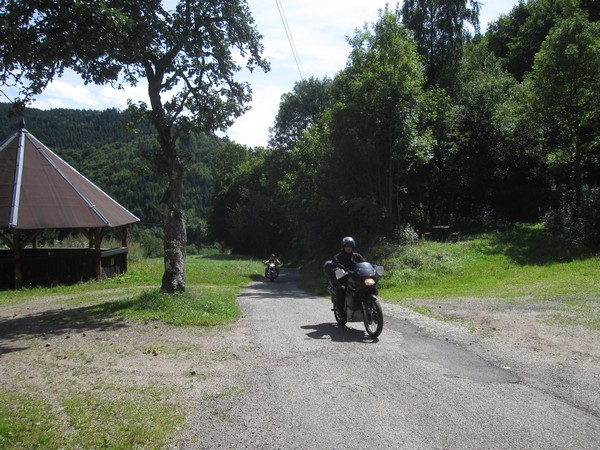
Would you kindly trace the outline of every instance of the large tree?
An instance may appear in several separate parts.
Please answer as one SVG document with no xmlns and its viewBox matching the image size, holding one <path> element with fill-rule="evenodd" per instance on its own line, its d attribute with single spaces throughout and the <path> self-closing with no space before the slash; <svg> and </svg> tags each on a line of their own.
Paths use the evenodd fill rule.
<svg viewBox="0 0 600 450">
<path fill-rule="evenodd" d="M 330 164 L 325 164 L 323 170 L 332 172 L 325 178 L 337 182 L 326 192 L 337 196 L 348 223 L 358 226 L 361 219 L 364 228 L 389 233 L 407 220 L 413 207 L 410 203 L 411 178 L 419 166 L 427 162 L 431 147 L 430 136 L 418 128 L 423 105 L 422 89 L 423 75 L 417 52 L 407 30 L 400 22 L 400 11 L 386 8 L 371 29 L 366 26 L 348 41 L 352 47 L 347 67 L 336 76 L 332 90 L 332 106 L 331 119 L 324 129 L 331 143 Z"/>
<path fill-rule="evenodd" d="M 402 8 L 402 21 L 412 32 L 417 45 L 418 52 L 424 60 L 427 83 L 430 86 L 438 85 L 451 93 L 454 87 L 456 70 L 462 54 L 462 47 L 468 36 L 468 29 L 466 24 L 470 24 L 477 33 L 479 29 L 479 12 L 480 6 L 478 0 L 404 0 Z"/>
<path fill-rule="evenodd" d="M 185 173 L 185 159 L 176 145 L 179 138 L 191 132 L 210 132 L 227 129 L 234 119 L 244 113 L 251 98 L 250 85 L 235 80 L 235 75 L 241 68 L 234 54 L 239 53 L 251 71 L 256 66 L 268 71 L 268 64 L 262 57 L 260 37 L 245 0 L 180 0 L 173 10 L 166 10 L 160 0 L 81 0 L 74 2 L 49 2 L 41 0 L 6 0 L 0 10 L 0 86 L 17 86 L 20 90 L 20 100 L 25 104 L 44 90 L 48 83 L 68 69 L 75 70 L 86 82 L 136 85 L 139 80 L 147 81 L 149 104 L 130 105 L 140 118 L 150 121 L 156 129 L 160 150 L 157 156 L 160 174 L 166 178 L 166 187 L 160 201 L 160 209 L 164 219 L 164 273 L 161 288 L 168 292 L 185 291 L 185 253 L 186 239 L 185 216 L 178 205 Z"/>
<path fill-rule="evenodd" d="M 326 77 L 321 80 L 312 77 L 307 80 L 300 81 L 295 84 L 292 91 L 282 95 L 274 125 L 270 130 L 269 147 L 276 150 L 292 151 L 297 143 L 311 126 L 315 124 L 325 110 L 330 107 L 330 95 L 332 80 Z"/>
<path fill-rule="evenodd" d="M 528 0 L 527 2 L 521 1 L 506 15 L 502 16 L 490 24 L 486 37 L 489 47 L 496 55 L 504 61 L 506 69 L 520 81 L 532 70 L 535 56 L 538 52 L 543 42 L 553 26 L 564 18 L 572 16 L 579 7 L 589 8 L 591 15 L 593 11 L 593 6 L 579 0 Z"/>
<path fill-rule="evenodd" d="M 544 127 L 546 140 L 549 144 L 548 160 L 557 165 L 563 165 L 568 173 L 568 189 L 574 193 L 574 203 L 572 208 L 573 220 L 579 218 L 583 201 L 583 188 L 586 183 L 597 184 L 596 180 L 586 180 L 584 170 L 587 161 L 597 161 L 597 153 L 600 137 L 597 126 L 600 122 L 600 102 L 598 94 L 600 90 L 600 24 L 589 22 L 583 14 L 577 14 L 572 17 L 564 20 L 556 25 L 547 36 L 535 58 L 531 81 L 533 95 L 532 108 Z"/>
</svg>

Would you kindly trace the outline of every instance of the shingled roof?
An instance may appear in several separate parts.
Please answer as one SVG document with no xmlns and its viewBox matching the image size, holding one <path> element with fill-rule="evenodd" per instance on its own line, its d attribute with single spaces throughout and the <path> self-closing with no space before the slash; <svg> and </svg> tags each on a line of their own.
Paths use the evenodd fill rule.
<svg viewBox="0 0 600 450">
<path fill-rule="evenodd" d="M 20 229 L 25 230 L 116 227 L 138 222 L 138 218 L 123 207 L 63 160 L 28 132 L 23 121 L 20 129 L 0 145 L 0 229 Z"/>
</svg>

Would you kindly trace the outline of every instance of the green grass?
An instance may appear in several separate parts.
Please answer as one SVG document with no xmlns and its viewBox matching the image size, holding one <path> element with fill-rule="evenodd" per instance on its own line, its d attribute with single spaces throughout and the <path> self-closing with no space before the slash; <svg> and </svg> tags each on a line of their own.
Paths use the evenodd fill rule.
<svg viewBox="0 0 600 450">
<path fill-rule="evenodd" d="M 37 396 L 0 390 L 0 397 L 4 400 L 0 405 L 0 449 L 17 449 L 106 448 L 117 449 L 140 448 L 165 448 L 175 429 L 184 419 L 183 413 L 178 406 L 160 401 L 160 397 L 150 398 L 142 392 L 109 398 L 90 392 L 70 395 L 61 399 L 62 405 L 60 415 L 50 403 Z"/>
<path fill-rule="evenodd" d="M 249 282 L 261 278 L 264 269 L 261 261 L 233 255 L 223 255 L 216 252 L 207 252 L 188 257 L 186 268 L 186 293 L 171 295 L 164 294 L 159 290 L 163 269 L 163 259 L 139 259 L 131 263 L 127 274 L 111 279 L 50 288 L 41 287 L 14 291 L 0 291 L 0 306 L 44 299 L 57 305 L 77 305 L 72 309 L 55 308 L 39 319 L 57 331 L 70 329 L 86 323 L 99 323 L 106 318 L 119 317 L 143 321 L 157 321 L 180 326 L 211 326 L 230 323 L 240 317 L 235 297 Z M 18 381 L 21 375 L 15 374 L 14 384 L 21 386 L 19 390 L 11 391 L 0 389 L 0 449 L 17 449 L 106 448 L 117 449 L 140 448 L 165 448 L 184 418 L 184 413 L 180 406 L 168 403 L 169 394 L 157 389 L 140 388 L 129 384 L 125 378 L 120 386 L 91 386 L 87 390 L 68 385 L 52 387 L 52 379 L 45 383 L 45 395 L 36 392 L 38 385 L 31 386 L 25 379 Z M 53 377 L 49 367 L 48 377 Z M 53 398 L 51 403 L 44 398 Z"/>
<path fill-rule="evenodd" d="M 406 247 L 395 253 L 388 255 L 385 262 L 387 273 L 382 282 L 382 295 L 392 299 L 424 298 L 435 299 L 470 297 L 515 298 L 523 297 L 533 300 L 560 298 L 566 300 L 590 299 L 596 301 L 600 299 L 600 258 L 566 247 L 549 237 L 538 227 L 521 226 L 516 230 L 476 236 L 456 243 L 443 243 L 423 241 L 416 245 Z"/>
<path fill-rule="evenodd" d="M 175 428 L 184 418 L 183 414 L 178 406 L 158 401 L 149 401 L 144 395 L 140 398 L 115 398 L 107 399 L 91 393 L 85 393 L 64 399 L 64 411 L 70 418 L 70 428 L 75 429 L 75 435 L 69 438 L 76 444 L 68 447 L 87 448 L 147 448 L 150 442 L 153 448 L 166 448 L 169 439 L 173 436 Z"/>
<path fill-rule="evenodd" d="M 163 271 L 163 258 L 143 259 L 131 264 L 127 273 L 117 277 L 101 281 L 92 281 L 69 286 L 26 288 L 16 291 L 10 290 L 0 291 L 0 306 L 20 303 L 41 298 L 46 298 L 65 304 L 96 305 L 88 311 L 96 315 L 109 314 L 117 314 L 134 319 L 157 320 L 172 324 L 183 325 L 213 325 L 232 322 L 239 314 L 235 299 L 244 286 L 253 280 L 260 278 L 263 271 L 262 262 L 241 256 L 220 254 L 215 251 L 208 251 L 200 255 L 194 255 L 187 258 L 186 273 L 186 292 L 178 295 L 167 295 L 160 292 L 159 288 Z M 107 296 L 112 300 L 106 301 Z"/>
<path fill-rule="evenodd" d="M 216 325 L 231 322 L 239 317 L 239 310 L 235 299 L 239 289 L 225 286 L 205 287 L 201 289 L 196 287 L 188 287 L 185 293 L 167 294 L 157 289 L 145 291 L 132 299 L 116 301 L 99 305 L 94 311 L 100 315 L 117 314 L 133 319 L 161 321 L 170 324 L 181 326 L 195 325 L 204 326 Z"/>
<path fill-rule="evenodd" d="M 550 316 L 550 321 L 564 325 L 578 325 L 600 331 L 600 259 L 598 255 L 565 245 L 561 240 L 549 236 L 539 225 L 518 225 L 502 231 L 468 237 L 456 243 L 444 243 L 425 241 L 388 251 L 381 261 L 387 269 L 380 285 L 382 297 L 391 302 L 396 302 L 417 310 L 424 307 L 418 301 L 442 301 L 446 299 L 487 298 L 511 302 L 538 304 L 552 302 L 560 305 L 559 310 Z"/>
<path fill-rule="evenodd" d="M 49 403 L 42 400 L 36 396 L 21 394 L 4 390 L 0 390 L 0 436 L 0 449 L 31 449 L 36 448 L 51 449 L 64 447 L 64 429 L 57 414 Z"/>
</svg>

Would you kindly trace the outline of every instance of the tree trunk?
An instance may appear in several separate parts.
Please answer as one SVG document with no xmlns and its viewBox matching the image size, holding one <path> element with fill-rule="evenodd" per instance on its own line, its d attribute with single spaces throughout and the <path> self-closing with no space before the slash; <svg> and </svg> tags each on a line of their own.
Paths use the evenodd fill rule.
<svg viewBox="0 0 600 450">
<path fill-rule="evenodd" d="M 580 219 L 582 214 L 583 197 L 582 168 L 581 169 L 582 161 L 582 155 L 581 148 L 578 141 L 576 135 L 573 140 L 574 141 L 572 145 L 574 149 L 575 156 L 574 160 L 573 175 L 573 182 L 575 194 L 575 202 L 574 215 L 573 219 Z"/>
<path fill-rule="evenodd" d="M 162 151 L 166 158 L 166 172 L 168 176 L 168 184 L 160 202 L 160 210 L 163 217 L 164 237 L 164 270 L 161 287 L 162 291 L 170 293 L 186 291 L 185 263 L 187 239 L 186 230 L 186 221 L 184 213 L 176 206 L 181 194 L 185 170 L 181 159 L 177 153 L 176 147 L 168 126 L 157 127 Z"/>
<path fill-rule="evenodd" d="M 164 226 L 164 270 L 161 289 L 166 292 L 172 293 L 185 291 L 186 283 L 185 267 L 187 236 L 186 235 L 186 222 L 184 213 L 173 206 L 166 215 Z"/>
</svg>

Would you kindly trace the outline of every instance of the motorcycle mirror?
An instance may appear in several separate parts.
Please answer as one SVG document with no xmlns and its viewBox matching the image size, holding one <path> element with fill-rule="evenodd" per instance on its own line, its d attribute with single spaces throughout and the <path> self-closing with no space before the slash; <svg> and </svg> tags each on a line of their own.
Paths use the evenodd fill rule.
<svg viewBox="0 0 600 450">
<path fill-rule="evenodd" d="M 377 275 L 382 276 L 384 273 L 384 267 L 379 265 L 374 265 L 374 268 L 377 274 Z"/>
<path fill-rule="evenodd" d="M 346 273 L 343 269 L 339 268 L 335 270 L 335 274 L 337 280 L 338 280 L 342 278 L 346 275 Z"/>
</svg>

